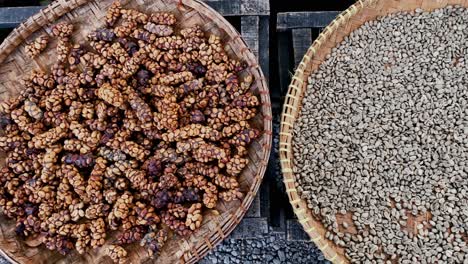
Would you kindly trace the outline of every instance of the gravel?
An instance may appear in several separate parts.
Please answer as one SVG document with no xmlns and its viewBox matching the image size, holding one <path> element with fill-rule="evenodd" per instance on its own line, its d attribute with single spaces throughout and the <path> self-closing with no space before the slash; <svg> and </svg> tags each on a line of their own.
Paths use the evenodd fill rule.
<svg viewBox="0 0 468 264">
<path fill-rule="evenodd" d="M 330 264 L 324 258 L 321 252 L 311 242 L 299 241 L 290 241 L 285 239 L 283 234 L 270 234 L 264 237 L 256 239 L 227 239 L 206 256 L 199 264 L 212 264 L 221 263 L 225 264 L 238 263 L 250 263 L 255 264 L 272 263 L 291 264 L 295 263 L 302 264 Z"/>
<path fill-rule="evenodd" d="M 395 14 L 367 23 L 355 31 L 338 46 L 314 74 L 310 76 L 308 90 L 304 100 L 301 116 L 295 129 L 294 153 L 301 194 L 307 201 L 309 206 L 329 230 L 325 237 L 345 247 L 348 258 L 354 263 L 383 263 L 390 259 L 403 263 L 468 263 L 468 70 L 468 9 L 448 7 L 430 13 L 421 11 Z"/>
</svg>

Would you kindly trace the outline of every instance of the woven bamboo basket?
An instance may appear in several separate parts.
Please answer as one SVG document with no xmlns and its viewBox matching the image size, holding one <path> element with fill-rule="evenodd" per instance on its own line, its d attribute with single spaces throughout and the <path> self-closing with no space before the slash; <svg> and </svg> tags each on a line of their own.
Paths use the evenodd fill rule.
<svg viewBox="0 0 468 264">
<path fill-rule="evenodd" d="M 249 163 L 238 179 L 245 196 L 242 200 L 228 203 L 218 202 L 216 209 L 205 213 L 202 227 L 189 237 L 174 236 L 166 243 L 159 256 L 152 259 L 148 257 L 146 250 L 138 246 L 129 249 L 129 263 L 194 263 L 200 259 L 225 238 L 239 223 L 251 204 L 258 190 L 266 169 L 271 147 L 272 128 L 271 119 L 271 107 L 266 80 L 255 57 L 237 31 L 219 14 L 203 2 L 196 0 L 134 0 L 122 2 L 125 7 L 134 8 L 148 13 L 158 11 L 168 11 L 174 13 L 178 19 L 176 27 L 183 28 L 199 24 L 205 32 L 219 35 L 225 44 L 227 53 L 231 56 L 246 62 L 248 66 L 244 74 L 250 74 L 255 78 L 251 90 L 261 98 L 261 111 L 253 120 L 253 126 L 261 130 L 263 134 L 251 144 L 248 154 Z M 37 68 L 48 69 L 55 60 L 55 42 L 50 43 L 48 49 L 33 60 L 24 53 L 25 44 L 39 35 L 50 34 L 50 26 L 57 22 L 68 21 L 74 24 L 75 28 L 72 42 L 79 43 L 93 29 L 105 26 L 104 17 L 113 0 L 57 0 L 16 28 L 4 41 L 0 47 L 0 101 L 18 94 L 21 87 L 19 82 L 22 76 Z M 110 258 L 104 255 L 104 249 L 96 250 L 84 255 L 72 254 L 64 256 L 46 249 L 35 239 L 23 241 L 16 236 L 14 231 L 15 223 L 7 219 L 2 215 L 0 219 L 0 249 L 4 256 L 14 263 L 111 263 Z M 4 162 L 4 155 L 0 155 L 0 161 Z"/>
<path fill-rule="evenodd" d="M 294 211 L 304 229 L 311 239 L 323 253 L 326 259 L 334 263 L 349 263 L 343 247 L 339 247 L 331 241 L 325 238 L 326 229 L 315 214 L 309 209 L 305 200 L 301 198 L 300 194 L 296 188 L 298 184 L 294 174 L 293 137 L 294 125 L 301 112 L 302 101 L 307 88 L 307 79 L 310 74 L 317 70 L 326 57 L 345 37 L 368 21 L 390 14 L 404 11 L 408 12 L 420 8 L 427 11 L 445 7 L 449 5 L 457 5 L 468 7 L 468 0 L 360 0 L 339 15 L 328 25 L 310 47 L 297 68 L 288 89 L 282 112 L 280 136 L 280 158 L 286 191 Z M 428 216 L 419 216 L 408 221 L 408 228 L 415 228 L 415 224 Z M 350 216 L 337 215 L 338 224 L 351 221 Z"/>
</svg>

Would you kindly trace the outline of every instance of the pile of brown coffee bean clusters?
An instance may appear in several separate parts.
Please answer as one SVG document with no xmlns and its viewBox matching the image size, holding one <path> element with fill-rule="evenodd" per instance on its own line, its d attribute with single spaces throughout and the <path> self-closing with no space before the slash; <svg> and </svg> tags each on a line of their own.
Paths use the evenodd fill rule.
<svg viewBox="0 0 468 264">
<path fill-rule="evenodd" d="M 86 43 L 72 44 L 73 24 L 60 23 L 52 27 L 51 34 L 57 41 L 57 61 L 48 72 L 35 71 L 23 81 L 24 88 L 17 98 L 0 103 L 0 149 L 6 153 L 6 165 L 1 170 L 0 206 L 8 217 L 16 220 L 16 233 L 24 237 L 42 234 L 43 243 L 50 249 L 65 254 L 75 249 L 80 253 L 103 246 L 110 237 L 117 237 L 107 248 L 108 255 L 116 262 L 125 262 L 128 255 L 124 245 L 137 242 L 148 249 L 151 255 L 159 251 L 170 234 L 189 235 L 201 226 L 205 208 L 214 208 L 219 199 L 227 202 L 242 198 L 238 177 L 248 162 L 247 147 L 261 133 L 248 122 L 257 114 L 259 100 L 250 90 L 253 78 L 244 73 L 246 66 L 239 61 L 229 58 L 219 37 L 206 35 L 199 26 L 177 29 L 174 14 L 161 12 L 148 15 L 133 9 L 124 9 L 117 1 L 110 8 L 106 17 L 107 26 L 88 34 Z M 51 39 L 41 37 L 26 49 L 28 53 L 37 55 Z"/>
</svg>

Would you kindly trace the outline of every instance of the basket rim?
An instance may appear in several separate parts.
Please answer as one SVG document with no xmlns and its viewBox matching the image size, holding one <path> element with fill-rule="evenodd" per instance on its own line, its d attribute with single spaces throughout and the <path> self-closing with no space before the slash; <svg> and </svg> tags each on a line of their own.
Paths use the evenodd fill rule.
<svg viewBox="0 0 468 264">
<path fill-rule="evenodd" d="M 184 0 L 179 2 L 184 6 L 187 6 L 206 17 L 211 17 L 215 20 L 217 25 L 231 38 L 231 41 L 240 41 L 243 47 L 241 51 L 242 57 L 248 64 L 249 72 L 254 73 L 261 102 L 261 106 L 258 115 L 262 115 L 263 130 L 260 138 L 255 141 L 262 147 L 257 150 L 259 160 L 256 167 L 254 176 L 248 190 L 237 209 L 232 209 L 228 217 L 216 219 L 220 227 L 202 236 L 198 236 L 199 240 L 203 240 L 204 244 L 198 243 L 193 243 L 191 249 L 185 249 L 183 254 L 179 257 L 179 263 L 195 263 L 206 255 L 211 250 L 220 243 L 234 230 L 248 210 L 258 191 L 267 167 L 272 145 L 272 112 L 268 84 L 257 59 L 239 32 L 219 13 L 206 3 L 201 0 Z M 11 54 L 31 35 L 40 29 L 53 23 L 68 13 L 96 0 L 56 0 L 51 3 L 42 9 L 37 13 L 21 23 L 6 37 L 0 46 L 0 64 L 3 64 L 10 54 Z M 0 248 L 0 254 L 13 263 L 19 263 L 11 256 L 4 249 Z M 118 0 L 124 5 L 136 0 Z M 223 44 L 228 45 L 230 41 Z"/>
<path fill-rule="evenodd" d="M 286 191 L 289 201 L 298 220 L 311 240 L 330 262 L 340 264 L 348 263 L 347 259 L 337 252 L 333 243 L 329 241 L 321 234 L 317 231 L 317 220 L 314 219 L 306 203 L 300 196 L 296 187 L 297 183 L 294 175 L 293 154 L 293 139 L 294 125 L 301 112 L 302 100 L 307 89 L 307 79 L 309 75 L 307 71 L 317 52 L 332 34 L 336 30 L 365 7 L 377 1 L 378 0 L 359 0 L 342 12 L 321 32 L 308 49 L 295 71 L 288 89 L 283 106 L 281 117 L 280 134 L 280 162 Z"/>
<path fill-rule="evenodd" d="M 325 28 L 311 45 L 297 67 L 285 97 L 281 116 L 280 135 L 280 161 L 283 177 L 283 181 L 286 187 L 287 196 L 295 214 L 312 242 L 321 250 L 325 258 L 331 262 L 340 264 L 349 263 L 349 261 L 344 255 L 337 251 L 344 249 L 338 246 L 332 241 L 326 239 L 323 233 L 325 229 L 319 220 L 314 217 L 305 200 L 301 198 L 296 186 L 299 185 L 294 174 L 294 161 L 293 148 L 294 126 L 301 113 L 302 101 L 307 90 L 308 76 L 316 70 L 310 70 L 312 64 L 319 64 L 324 61 L 319 61 L 316 57 L 317 53 L 323 48 L 327 48 L 326 43 L 335 36 L 333 35 L 347 25 L 355 16 L 366 12 L 366 9 L 372 6 L 387 0 L 359 0 L 342 12 Z M 427 10 L 444 7 L 450 5 L 460 4 L 468 8 L 468 0 L 452 0 L 434 1 L 428 4 L 429 0 L 419 0 L 420 8 Z M 385 10 L 387 14 L 403 11 L 393 7 Z M 367 19 L 364 21 L 358 21 L 363 23 L 371 19 Z M 392 2 L 401 2 L 393 0 Z"/>
</svg>

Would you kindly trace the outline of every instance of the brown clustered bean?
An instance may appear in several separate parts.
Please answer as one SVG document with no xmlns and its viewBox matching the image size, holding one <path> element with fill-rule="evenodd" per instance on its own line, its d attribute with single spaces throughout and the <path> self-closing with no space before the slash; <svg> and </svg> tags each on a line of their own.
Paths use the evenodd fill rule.
<svg viewBox="0 0 468 264">
<path fill-rule="evenodd" d="M 199 228 L 201 224 L 202 220 L 202 212 L 201 214 L 202 204 L 200 203 L 195 203 L 188 209 L 188 213 L 185 225 L 191 229 L 189 230 L 195 230 Z"/>
<path fill-rule="evenodd" d="M 45 50 L 49 41 L 49 38 L 46 36 L 41 36 L 37 38 L 33 41 L 33 42 L 27 45 L 26 44 L 25 50 L 26 54 L 31 57 L 35 57 L 40 54 L 43 50 Z"/>
<path fill-rule="evenodd" d="M 107 248 L 106 253 L 115 263 L 117 263 L 122 264 L 127 263 L 127 256 L 128 254 L 126 250 L 122 247 L 117 245 L 111 245 Z"/>
<path fill-rule="evenodd" d="M 241 80 L 239 74 L 245 67 L 244 63 L 229 58 L 219 37 L 205 34 L 200 26 L 181 29 L 172 26 L 177 22 L 174 14 L 162 12 L 148 14 L 132 9 L 126 9 L 116 2 L 111 5 L 105 18 L 107 27 L 96 30 L 87 35 L 86 43 L 74 44 L 72 38 L 74 25 L 64 22 L 51 26 L 51 35 L 57 38 L 57 62 L 50 68 L 50 72 L 34 71 L 20 83 L 25 87 L 18 97 L 0 103 L 0 150 L 6 153 L 6 165 L 1 170 L 0 206 L 8 217 L 16 220 L 16 232 L 23 237 L 47 233 L 42 241 L 47 248 L 66 254 L 74 249 L 81 253 L 103 246 L 111 230 L 117 230 L 117 244 L 108 246 L 107 253 L 114 261 L 124 263 L 129 255 L 124 248 L 127 244 L 138 243 L 147 248 L 150 254 L 158 254 L 171 232 L 185 237 L 202 226 L 204 212 L 209 208 L 215 208 L 219 199 L 229 201 L 243 197 L 238 177 L 248 164 L 247 151 L 249 144 L 261 134 L 249 121 L 256 115 L 260 100 L 250 90 L 253 77 L 244 74 Z M 33 57 L 43 49 L 49 39 L 41 36 L 25 49 Z"/>
</svg>

